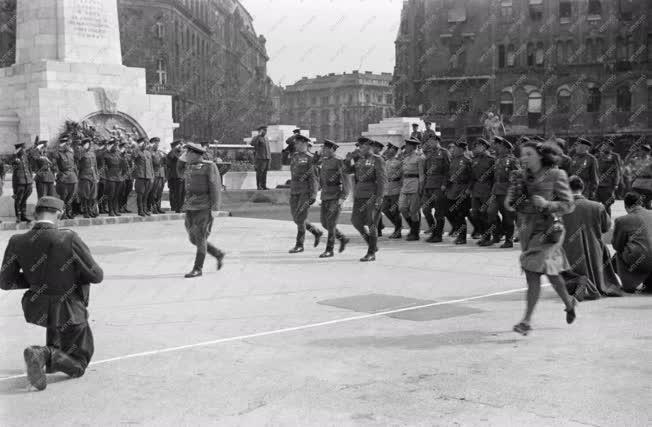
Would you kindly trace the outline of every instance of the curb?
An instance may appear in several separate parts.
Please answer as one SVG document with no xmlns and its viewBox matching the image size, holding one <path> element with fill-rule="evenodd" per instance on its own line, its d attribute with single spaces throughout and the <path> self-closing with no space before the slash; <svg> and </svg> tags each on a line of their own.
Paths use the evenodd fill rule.
<svg viewBox="0 0 652 427">
<path fill-rule="evenodd" d="M 59 222 L 59 227 L 79 227 L 105 225 L 123 224 L 127 224 L 145 222 L 156 222 L 182 220 L 186 218 L 184 213 L 167 213 L 163 214 L 154 215 L 147 217 L 141 217 L 137 215 L 124 214 L 119 217 L 114 217 L 102 216 L 95 218 L 79 218 L 63 220 Z M 26 223 L 4 222 L 0 224 L 0 231 L 23 230 L 31 229 L 32 223 Z M 214 217 L 230 217 L 231 213 L 227 211 L 212 212 Z"/>
</svg>

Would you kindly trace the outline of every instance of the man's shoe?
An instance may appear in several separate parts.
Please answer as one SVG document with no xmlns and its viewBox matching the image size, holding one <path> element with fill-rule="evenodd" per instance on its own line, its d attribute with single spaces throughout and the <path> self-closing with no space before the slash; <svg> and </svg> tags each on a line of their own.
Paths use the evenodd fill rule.
<svg viewBox="0 0 652 427">
<path fill-rule="evenodd" d="M 217 261 L 217 268 L 218 272 L 223 266 L 223 262 L 225 255 L 225 253 L 221 251 L 220 251 L 216 257 Z"/>
<path fill-rule="evenodd" d="M 346 246 L 350 241 L 350 239 L 346 237 L 344 237 L 340 239 L 339 253 L 341 253 L 345 250 Z"/>
<path fill-rule="evenodd" d="M 325 250 L 321 255 L 320 253 L 319 258 L 329 258 L 334 256 L 334 254 L 332 250 Z"/>
<path fill-rule="evenodd" d="M 399 230 L 397 230 L 389 236 L 387 237 L 390 239 L 401 239 L 402 237 L 401 231 Z"/>
<path fill-rule="evenodd" d="M 506 239 L 504 243 L 499 247 L 504 249 L 508 248 L 513 248 L 513 241 L 510 239 Z"/>
<path fill-rule="evenodd" d="M 495 243 L 493 239 L 481 239 L 477 244 L 482 247 L 486 247 L 493 246 Z"/>
<path fill-rule="evenodd" d="M 139 211 L 138 214 L 138 216 L 145 217 L 146 215 L 144 211 Z"/>
<path fill-rule="evenodd" d="M 502 240 L 502 236 L 500 235 L 494 235 L 492 241 L 495 244 L 500 243 Z"/>
<path fill-rule="evenodd" d="M 318 247 L 318 246 L 320 242 L 321 237 L 323 236 L 323 232 L 318 232 L 314 234 L 314 247 Z"/>
<path fill-rule="evenodd" d="M 370 262 L 375 261 L 375 254 L 371 253 L 367 253 L 365 256 L 360 259 L 360 262 Z"/>
<path fill-rule="evenodd" d="M 458 236 L 454 242 L 454 244 L 459 245 L 467 244 L 466 234 L 459 233 Z"/>
<path fill-rule="evenodd" d="M 30 384 L 40 391 L 44 390 L 46 388 L 47 384 L 46 376 L 44 370 L 47 360 L 47 348 L 36 346 L 32 346 L 24 349 L 24 358 L 26 366 L 28 381 L 29 379 Z"/>
<path fill-rule="evenodd" d="M 407 241 L 418 241 L 420 240 L 419 236 L 412 233 L 411 233 L 407 235 L 406 240 Z"/>
<path fill-rule="evenodd" d="M 188 273 L 183 277 L 188 278 L 194 278 L 199 277 L 203 275 L 202 270 L 194 268 L 191 272 Z"/>
<path fill-rule="evenodd" d="M 303 246 L 295 246 L 295 247 L 289 250 L 288 252 L 291 254 L 299 253 L 304 252 L 304 250 Z"/>
<path fill-rule="evenodd" d="M 441 236 L 431 235 L 427 240 L 426 238 L 426 242 L 431 243 L 439 243 L 443 242 L 443 238 Z"/>
<path fill-rule="evenodd" d="M 151 211 L 145 211 L 145 215 L 148 216 L 152 216 L 152 215 Z"/>
</svg>

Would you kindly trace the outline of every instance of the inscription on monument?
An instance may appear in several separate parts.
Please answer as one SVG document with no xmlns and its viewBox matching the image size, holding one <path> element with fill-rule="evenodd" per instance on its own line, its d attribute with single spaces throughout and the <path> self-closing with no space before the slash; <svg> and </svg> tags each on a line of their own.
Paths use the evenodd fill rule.
<svg viewBox="0 0 652 427">
<path fill-rule="evenodd" d="M 105 0 L 74 0 L 74 13 L 70 18 L 68 23 L 75 36 L 88 39 L 102 39 L 108 36 L 109 24 L 103 1 Z"/>
</svg>

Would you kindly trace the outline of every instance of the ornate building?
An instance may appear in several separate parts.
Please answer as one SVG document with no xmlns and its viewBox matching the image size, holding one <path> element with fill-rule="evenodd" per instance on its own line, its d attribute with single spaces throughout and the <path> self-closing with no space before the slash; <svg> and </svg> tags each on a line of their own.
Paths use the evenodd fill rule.
<svg viewBox="0 0 652 427">
<path fill-rule="evenodd" d="M 400 116 L 419 115 L 429 117 L 440 128 L 444 137 L 451 139 L 466 137 L 472 139 L 482 134 L 485 112 L 501 114 L 508 135 L 554 135 L 573 138 L 580 135 L 597 136 L 623 136 L 630 141 L 652 133 L 652 26 L 652 2 L 643 0 L 408 0 L 404 2 L 399 32 L 396 40 L 395 107 Z"/>
<path fill-rule="evenodd" d="M 394 114 L 391 83 L 392 77 L 391 73 L 374 74 L 368 71 L 361 73 L 355 70 L 351 73 L 330 74 L 313 78 L 304 77 L 297 82 L 285 88 L 281 97 L 281 121 L 310 130 L 310 135 L 320 138 L 327 138 L 339 141 L 353 141 L 366 129 L 368 124 L 375 123 Z"/>
</svg>

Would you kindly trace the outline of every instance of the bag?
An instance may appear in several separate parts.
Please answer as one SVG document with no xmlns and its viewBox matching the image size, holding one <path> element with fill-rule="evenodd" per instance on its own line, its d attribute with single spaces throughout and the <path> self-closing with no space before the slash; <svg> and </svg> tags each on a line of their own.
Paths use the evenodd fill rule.
<svg viewBox="0 0 652 427">
<path fill-rule="evenodd" d="M 545 235 L 545 243 L 559 243 L 565 231 L 565 227 L 562 220 L 560 216 L 553 214 L 548 217 L 549 219 L 549 225 L 546 230 Z"/>
</svg>

